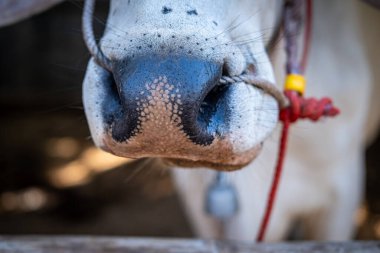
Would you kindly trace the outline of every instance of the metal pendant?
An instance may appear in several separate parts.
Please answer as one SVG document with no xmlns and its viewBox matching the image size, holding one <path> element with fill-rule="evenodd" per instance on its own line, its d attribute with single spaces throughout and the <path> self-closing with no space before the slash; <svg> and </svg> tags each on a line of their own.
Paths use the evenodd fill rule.
<svg viewBox="0 0 380 253">
<path fill-rule="evenodd" d="M 230 218 L 234 216 L 238 211 L 238 198 L 237 193 L 235 187 L 231 184 L 227 182 L 226 173 L 224 172 L 218 172 L 214 180 L 208 188 L 206 194 L 205 204 L 206 212 L 213 217 L 221 220 L 225 220 Z"/>
</svg>

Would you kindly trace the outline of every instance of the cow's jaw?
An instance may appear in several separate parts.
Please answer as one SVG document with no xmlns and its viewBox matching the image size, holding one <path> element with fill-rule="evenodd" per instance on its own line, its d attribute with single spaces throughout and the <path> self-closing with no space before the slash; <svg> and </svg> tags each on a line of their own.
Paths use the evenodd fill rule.
<svg viewBox="0 0 380 253">
<path fill-rule="evenodd" d="M 114 1 L 111 5 L 109 20 L 101 45 L 103 52 L 113 63 L 113 73 L 111 74 L 91 61 L 88 67 L 84 83 L 84 99 L 85 109 L 93 139 L 98 146 L 116 155 L 135 158 L 148 157 L 160 157 L 183 166 L 205 166 L 223 170 L 240 168 L 253 160 L 258 154 L 264 141 L 273 130 L 277 122 L 278 108 L 276 100 L 261 90 L 243 83 L 221 86 L 218 81 L 222 75 L 239 75 L 248 69 L 261 78 L 274 83 L 273 71 L 265 50 L 265 42 L 261 33 L 266 27 L 273 27 L 275 22 L 262 24 L 264 17 L 260 15 L 265 4 L 261 1 L 186 1 L 176 1 L 170 4 L 164 1 Z"/>
</svg>

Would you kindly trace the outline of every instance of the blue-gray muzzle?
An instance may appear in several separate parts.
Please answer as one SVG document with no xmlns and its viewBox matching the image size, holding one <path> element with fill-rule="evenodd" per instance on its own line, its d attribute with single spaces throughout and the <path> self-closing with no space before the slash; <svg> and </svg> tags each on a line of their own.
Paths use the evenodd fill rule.
<svg viewBox="0 0 380 253">
<path fill-rule="evenodd" d="M 172 124 L 181 129 L 193 143 L 200 145 L 210 145 L 227 119 L 222 103 L 218 103 L 224 88 L 219 85 L 219 81 L 222 75 L 222 65 L 185 55 L 148 55 L 143 57 L 133 58 L 123 61 L 118 61 L 113 64 L 113 73 L 119 101 L 119 107 L 109 108 L 106 100 L 103 111 L 107 113 L 106 117 L 111 119 L 108 126 L 114 139 L 119 142 L 127 142 L 133 136 L 145 133 L 141 131 L 152 131 L 152 129 L 142 129 L 143 123 L 149 117 L 158 121 L 157 127 Z M 165 119 L 159 117 L 164 110 L 169 117 L 165 118 L 170 122 L 161 122 Z M 156 108 L 161 106 L 159 115 L 155 114 Z M 164 128 L 159 130 L 163 132 L 171 130 Z"/>
</svg>

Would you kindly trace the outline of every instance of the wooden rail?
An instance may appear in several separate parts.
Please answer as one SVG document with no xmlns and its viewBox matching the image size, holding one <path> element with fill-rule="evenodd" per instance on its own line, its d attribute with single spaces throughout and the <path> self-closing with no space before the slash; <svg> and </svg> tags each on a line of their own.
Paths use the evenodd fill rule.
<svg viewBox="0 0 380 253">
<path fill-rule="evenodd" d="M 328 253 L 359 252 L 363 253 L 376 252 L 380 252 L 380 242 L 373 241 L 332 243 L 316 242 L 283 243 L 269 244 L 258 244 L 235 242 L 231 242 L 207 240 L 167 239 L 139 238 L 134 238 L 86 236 L 0 236 L 0 253 L 102 253 L 202 253 L 270 253 L 274 252 L 289 253 Z"/>
</svg>

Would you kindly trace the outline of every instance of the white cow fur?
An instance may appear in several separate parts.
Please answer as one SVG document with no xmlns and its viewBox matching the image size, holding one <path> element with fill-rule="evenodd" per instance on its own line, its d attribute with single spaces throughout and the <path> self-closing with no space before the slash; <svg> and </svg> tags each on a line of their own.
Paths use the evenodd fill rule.
<svg viewBox="0 0 380 253">
<path fill-rule="evenodd" d="M 373 137 L 380 117 L 380 101 L 377 97 L 380 93 L 380 50 L 378 44 L 380 40 L 380 13 L 358 1 L 314 1 L 314 19 L 312 48 L 306 74 L 308 80 L 307 95 L 320 97 L 326 95 L 332 97 L 343 113 L 335 119 L 326 119 L 319 123 L 299 122 L 291 128 L 289 146 L 278 196 L 266 239 L 272 241 L 284 239 L 292 224 L 297 221 L 304 225 L 303 230 L 307 239 L 326 240 L 346 240 L 352 237 L 354 229 L 354 214 L 362 198 L 364 171 L 364 151 L 367 141 Z M 238 215 L 225 223 L 221 235 L 220 224 L 204 213 L 204 193 L 214 173 L 206 170 L 193 170 L 181 169 L 173 170 L 173 174 L 182 199 L 195 230 L 201 237 L 215 237 L 222 236 L 230 239 L 251 240 L 255 237 L 261 220 L 277 154 L 279 136 L 277 131 L 265 144 L 262 154 L 253 162 L 243 170 L 229 173 L 229 180 L 237 187 L 240 203 L 240 211 Z M 278 83 L 283 80 L 283 57 L 278 57 L 275 65 Z"/>
<path fill-rule="evenodd" d="M 357 0 L 316 0 L 314 4 L 313 39 L 307 71 L 308 86 L 306 94 L 318 97 L 326 95 L 332 97 L 343 113 L 337 118 L 323 120 L 318 123 L 300 122 L 292 127 L 282 180 L 266 239 L 271 242 L 284 239 L 295 221 L 302 224 L 305 239 L 328 240 L 345 240 L 350 238 L 354 232 L 353 218 L 362 196 L 364 172 L 364 146 L 374 137 L 380 118 L 380 72 L 378 68 L 380 64 L 380 13 Z M 222 16 L 221 23 L 232 23 L 232 17 L 241 17 L 239 26 L 224 29 L 233 38 L 252 33 L 252 27 L 256 31 L 274 26 L 281 0 L 237 0 L 233 1 L 223 0 L 213 2 L 190 0 L 184 4 L 177 3 L 178 11 L 163 19 L 158 9 L 167 2 L 160 0 L 139 0 L 126 7 L 127 0 L 113 0 L 105 34 L 102 40 L 102 48 L 106 56 L 113 58 L 123 57 L 136 51 L 136 45 L 129 45 L 124 33 L 126 29 L 133 34 L 155 27 L 165 36 L 169 36 L 172 31 L 166 27 L 178 26 L 176 32 L 193 32 L 201 38 L 207 37 L 211 23 L 194 22 L 190 17 L 182 16 L 192 3 L 203 8 L 203 17 Z M 205 190 L 216 172 L 204 169 L 174 169 L 173 175 L 183 203 L 198 236 L 213 238 L 217 237 L 250 241 L 255 238 L 263 213 L 277 155 L 279 135 L 277 130 L 266 142 L 263 150 L 257 159 L 241 170 L 229 173 L 227 178 L 237 187 L 240 209 L 237 215 L 222 224 L 205 214 L 204 209 Z M 99 103 L 104 93 L 104 71 L 91 60 L 84 83 L 84 103 L 93 138 L 98 146 L 103 146 L 104 124 L 98 117 L 100 110 Z M 239 131 L 240 126 L 248 125 L 243 121 L 255 116 L 263 107 L 254 109 L 240 122 L 231 122 L 232 135 L 236 135 L 235 148 L 247 149 L 242 143 L 251 146 L 262 139 L 265 134 L 255 135 L 252 129 L 246 129 L 250 134 Z M 240 74 L 246 65 L 241 53 L 231 59 L 228 50 L 233 50 L 230 45 L 214 54 L 208 53 L 213 61 L 224 61 L 230 74 Z M 263 48 L 263 42 L 259 39 L 251 44 L 251 51 L 257 61 L 258 74 L 270 80 L 274 79 L 273 72 Z M 272 58 L 277 83 L 281 84 L 284 78 L 284 53 L 281 43 Z M 264 125 L 260 131 L 271 131 L 276 110 L 267 111 L 267 116 L 260 119 Z M 33 2 L 37 11 L 50 3 L 38 0 Z M 17 5 L 4 3 L 12 9 L 6 13 L 18 13 Z M 129 7 L 142 4 L 146 5 L 136 13 Z M 177 39 L 166 43 L 186 44 Z M 8 19 L 0 19 L 0 25 L 8 24 Z M 265 105 L 273 104 L 273 99 L 266 99 Z M 198 57 L 208 58 L 205 52 Z M 240 109 L 250 104 L 245 101 Z M 158 43 L 151 41 L 154 49 Z M 265 123 L 272 125 L 265 129 Z M 204 48 L 209 51 L 210 45 Z"/>
<path fill-rule="evenodd" d="M 332 97 L 342 111 L 341 115 L 335 119 L 326 119 L 318 123 L 300 122 L 292 127 L 282 181 L 266 239 L 272 241 L 285 239 L 292 225 L 296 222 L 302 224 L 305 238 L 321 240 L 345 240 L 352 236 L 354 229 L 353 218 L 362 196 L 364 169 L 363 156 L 366 143 L 374 133 L 379 120 L 379 106 L 380 100 L 375 97 L 379 93 L 380 72 L 375 69 L 380 65 L 379 48 L 376 43 L 380 40 L 380 30 L 376 26 L 380 21 L 380 15 L 374 10 L 356 0 L 343 1 L 332 0 L 330 1 L 314 1 L 314 15 L 313 38 L 307 73 L 308 82 L 307 95 Z M 173 173 L 175 181 L 186 210 L 198 235 L 204 237 L 218 237 L 242 240 L 252 240 L 256 235 L 263 213 L 277 155 L 279 135 L 277 130 L 265 143 L 264 149 L 257 159 L 241 170 L 227 174 L 229 179 L 236 187 L 239 195 L 240 211 L 235 217 L 221 224 L 204 213 L 204 199 L 206 189 L 215 172 L 203 169 L 174 169 Z M 172 16 L 162 20 L 156 13 L 161 3 L 151 7 L 146 0 L 138 3 L 147 5 L 137 13 L 116 0 L 112 3 L 108 27 L 103 38 L 102 47 L 106 55 L 112 58 L 123 57 L 134 52 L 136 46 L 128 46 L 128 39 L 120 40 L 120 36 L 115 30 L 129 29 L 130 35 L 150 27 L 171 26 L 176 17 Z M 102 101 L 102 89 L 105 85 L 100 77 L 103 70 L 91 63 L 84 82 L 84 102 L 93 137 L 99 146 L 103 146 L 103 124 L 97 117 L 99 110 L 96 101 Z M 258 73 L 272 80 L 273 73 L 260 43 L 253 43 L 251 50 L 258 61 Z M 232 37 L 252 32 L 252 26 L 258 28 L 259 21 L 255 18 L 249 19 L 253 10 L 248 8 L 241 11 L 244 22 L 232 32 Z M 272 58 L 278 84 L 282 83 L 284 75 L 284 58 L 283 49 L 280 45 Z M 275 9 L 267 7 L 260 11 L 262 25 L 274 26 Z M 196 30 L 190 19 L 187 18 L 176 24 L 183 28 L 179 31 L 188 31 L 184 28 Z M 231 60 L 230 71 L 238 73 L 241 66 L 238 58 Z M 208 29 L 206 25 L 199 24 L 200 39 Z M 220 52 L 210 56 L 217 60 L 227 52 Z M 215 13 L 220 12 L 223 5 L 232 3 L 225 1 L 221 2 Z M 242 140 L 253 145 L 247 134 L 241 136 Z M 186 6 L 178 4 L 179 13 L 186 12 Z M 170 30 L 161 29 L 162 36 L 169 36 Z M 252 6 L 252 2 L 240 0 L 239 4 Z M 117 153 L 127 149 L 119 148 L 115 145 L 113 152 Z M 260 119 L 262 124 L 269 123 L 265 117 Z M 246 113 L 253 113 L 266 108 L 264 107 Z M 275 111 L 267 111 L 269 118 Z M 279 2 L 264 2 L 274 5 Z M 115 47 L 115 42 L 122 43 Z"/>
</svg>

